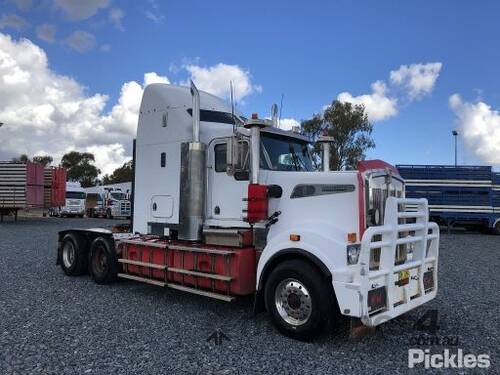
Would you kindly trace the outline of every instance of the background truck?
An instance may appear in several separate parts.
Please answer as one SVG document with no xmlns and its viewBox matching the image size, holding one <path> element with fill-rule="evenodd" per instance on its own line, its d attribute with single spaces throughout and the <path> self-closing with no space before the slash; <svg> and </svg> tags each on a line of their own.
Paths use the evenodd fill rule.
<svg viewBox="0 0 500 375">
<path fill-rule="evenodd" d="M 86 194 L 84 190 L 79 182 L 66 182 L 66 191 L 64 205 L 57 207 L 53 208 L 51 212 L 53 216 L 58 216 L 62 217 L 67 216 L 77 216 L 83 218 L 85 214 L 85 208 Z"/>
<path fill-rule="evenodd" d="M 39 164 L 29 162 L 25 163 L 6 161 L 0 161 L 0 221 L 3 221 L 3 216 L 13 214 L 16 220 L 19 209 L 39 208 L 43 208 L 44 204 L 44 167 Z"/>
<path fill-rule="evenodd" d="M 234 113 L 233 107 L 214 96 L 197 90 L 193 83 L 190 88 L 161 84 L 153 84 L 146 87 L 143 95 L 133 156 L 132 232 L 116 233 L 104 229 L 66 230 L 59 233 L 58 263 L 66 274 L 72 276 L 89 272 L 95 283 L 106 284 L 122 278 L 175 289 L 229 302 L 240 296 L 255 295 L 255 311 L 267 311 L 278 330 L 296 339 L 309 339 L 321 333 L 326 327 L 340 324 L 342 315 L 360 325 L 375 326 L 400 315 L 433 299 L 437 292 L 439 232 L 436 223 L 429 222 L 427 200 L 406 198 L 404 181 L 393 166 L 379 160 L 361 162 L 357 171 L 328 171 L 328 152 L 323 152 L 323 171 L 315 171 L 309 138 L 277 128 L 276 119 L 262 120 L 254 113 L 248 121 Z M 328 148 L 328 140 L 323 139 L 324 149 Z"/>
<path fill-rule="evenodd" d="M 491 229 L 495 234 L 500 234 L 500 173 L 492 171 L 492 166 L 459 166 L 437 165 L 397 165 L 400 175 L 405 179 L 407 196 L 414 198 L 424 198 L 428 200 L 431 218 L 440 224 L 450 227 L 457 225 L 468 227 L 477 226 Z"/>
<path fill-rule="evenodd" d="M 105 217 L 109 219 L 116 217 L 129 218 L 131 217 L 130 189 L 127 189 L 123 192 L 121 187 L 106 185 L 101 186 L 91 187 L 85 189 L 87 195 L 86 198 L 86 212 L 88 217 Z M 121 184 L 125 189 L 128 184 Z"/>
</svg>

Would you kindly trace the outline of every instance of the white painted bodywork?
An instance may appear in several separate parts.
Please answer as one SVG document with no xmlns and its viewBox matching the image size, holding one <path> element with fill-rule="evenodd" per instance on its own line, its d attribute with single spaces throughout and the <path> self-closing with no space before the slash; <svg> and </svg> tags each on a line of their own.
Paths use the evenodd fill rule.
<svg viewBox="0 0 500 375">
<path fill-rule="evenodd" d="M 64 206 L 58 209 L 58 213 L 64 215 L 83 215 L 85 212 L 85 198 L 81 199 L 74 198 L 70 198 L 66 197 L 65 204 Z M 80 182 L 66 182 L 66 194 L 68 197 L 68 193 L 74 192 L 78 192 L 85 193 L 85 190 L 81 186 Z"/>
<path fill-rule="evenodd" d="M 361 240 L 359 216 L 360 210 L 358 171 L 342 172 L 304 172 L 272 171 L 260 169 L 259 182 L 266 185 L 277 184 L 283 189 L 282 198 L 269 200 L 269 214 L 281 211 L 278 222 L 271 226 L 267 238 L 267 243 L 260 257 L 257 269 L 257 289 L 261 274 L 267 262 L 279 251 L 294 248 L 311 254 L 324 264 L 331 273 L 333 285 L 342 314 L 356 317 L 362 317 L 367 325 L 379 324 L 366 314 L 366 295 L 370 287 L 369 273 L 361 275 L 372 236 L 382 230 L 384 238 L 393 237 L 399 232 L 393 220 L 398 214 L 391 205 L 385 209 L 386 225 L 368 228 L 362 239 L 361 261 L 356 265 L 347 265 L 346 249 L 348 233 L 356 233 L 358 244 Z M 188 88 L 161 84 L 154 84 L 146 87 L 141 105 L 136 144 L 135 194 L 134 209 L 134 232 L 148 233 L 148 223 L 160 223 L 174 225 L 179 224 L 180 155 L 181 143 L 192 141 L 192 119 L 187 110 L 191 108 L 191 96 Z M 214 147 L 233 136 L 233 125 L 200 121 L 200 141 L 207 145 L 207 184 L 205 204 L 205 226 L 227 228 L 245 228 L 249 226 L 244 220 L 245 204 L 242 199 L 247 195 L 248 181 L 237 181 L 233 176 L 215 172 L 214 159 Z M 326 184 L 353 185 L 353 191 L 297 198 L 291 198 L 292 191 L 297 184 Z M 230 106 L 215 96 L 200 91 L 201 108 L 231 113 Z M 434 297 L 436 290 L 422 297 L 409 301 L 397 310 L 389 309 L 387 315 L 389 319 Z M 424 218 L 419 219 L 425 227 L 433 229 L 433 252 L 437 271 L 437 253 L 438 233 L 428 221 L 426 213 Z M 383 250 L 383 254 L 394 258 L 395 242 L 389 242 Z M 377 284 L 390 285 L 391 278 L 379 276 Z M 389 274 L 394 272 L 394 263 L 386 262 L 384 266 Z M 298 137 L 290 132 L 268 129 L 262 131 L 276 131 L 291 137 Z M 166 156 L 166 166 L 161 168 L 160 163 L 162 151 Z M 300 241 L 296 242 L 290 240 L 290 234 L 300 234 Z M 422 244 L 428 240 L 426 233 L 417 243 Z M 247 129 L 237 128 L 238 132 L 248 135 Z M 410 283 L 410 288 L 415 288 L 415 283 Z M 221 211 L 216 215 L 216 206 Z M 417 202 L 422 210 L 422 202 Z M 155 203 L 156 211 L 151 209 Z"/>
<path fill-rule="evenodd" d="M 180 153 L 181 143 L 192 140 L 192 119 L 187 110 L 191 108 L 191 96 L 188 88 L 162 84 L 153 84 L 146 87 L 141 104 L 136 143 L 135 199 L 134 206 L 134 232 L 147 233 L 147 222 L 174 224 L 179 224 Z M 212 139 L 228 137 L 232 135 L 232 126 L 227 124 L 211 123 L 201 121 L 200 132 L 200 141 L 208 145 Z M 200 92 L 201 100 L 201 109 L 208 109 L 231 113 L 231 107 L 220 99 L 205 92 Z M 154 216 L 152 208 L 154 201 L 153 197 L 164 197 L 160 203 L 167 203 L 168 207 L 159 206 L 162 212 L 173 212 L 165 217 Z M 166 166 L 162 168 L 160 162 L 162 152 L 165 153 Z"/>
</svg>

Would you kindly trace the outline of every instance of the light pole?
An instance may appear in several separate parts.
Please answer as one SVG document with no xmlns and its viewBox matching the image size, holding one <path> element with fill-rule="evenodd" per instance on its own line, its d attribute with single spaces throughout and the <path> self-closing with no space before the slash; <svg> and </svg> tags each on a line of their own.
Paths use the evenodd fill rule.
<svg viewBox="0 0 500 375">
<path fill-rule="evenodd" d="M 452 134 L 454 137 L 454 145 L 455 143 L 454 155 L 455 167 L 457 167 L 457 139 L 458 133 L 455 129 L 454 131 L 453 129 Z"/>
</svg>

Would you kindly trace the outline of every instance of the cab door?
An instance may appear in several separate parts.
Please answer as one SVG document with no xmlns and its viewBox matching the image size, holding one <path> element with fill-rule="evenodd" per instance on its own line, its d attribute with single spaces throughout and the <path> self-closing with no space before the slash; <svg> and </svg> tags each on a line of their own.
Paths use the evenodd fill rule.
<svg viewBox="0 0 500 375">
<path fill-rule="evenodd" d="M 225 227 L 238 226 L 244 226 L 243 218 L 247 215 L 242 211 L 246 208 L 246 202 L 242 201 L 246 197 L 249 182 L 248 173 L 240 173 L 233 176 L 227 174 L 226 169 L 226 156 L 227 148 L 226 139 L 221 138 L 210 143 L 209 148 L 208 179 L 208 192 L 207 217 L 210 221 L 209 224 Z M 246 151 L 248 149 L 246 144 Z"/>
</svg>

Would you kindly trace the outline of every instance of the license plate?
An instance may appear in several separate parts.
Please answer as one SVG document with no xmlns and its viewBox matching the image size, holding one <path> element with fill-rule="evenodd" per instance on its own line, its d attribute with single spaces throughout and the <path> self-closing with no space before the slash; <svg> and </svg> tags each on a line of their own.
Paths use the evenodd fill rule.
<svg viewBox="0 0 500 375">
<path fill-rule="evenodd" d="M 433 270 L 429 270 L 424 273 L 423 281 L 425 293 L 426 293 L 432 290 L 434 287 L 433 272 L 434 274 Z"/>
<path fill-rule="evenodd" d="M 409 284 L 410 273 L 409 270 L 402 270 L 404 271 L 399 271 L 398 276 L 398 281 L 396 284 L 396 285 L 401 286 Z"/>
</svg>

